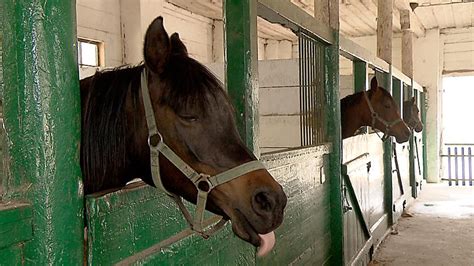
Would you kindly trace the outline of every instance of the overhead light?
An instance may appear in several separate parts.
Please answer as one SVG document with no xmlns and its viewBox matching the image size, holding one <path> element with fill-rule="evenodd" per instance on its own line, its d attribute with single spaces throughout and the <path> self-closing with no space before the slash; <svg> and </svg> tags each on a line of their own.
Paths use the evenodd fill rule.
<svg viewBox="0 0 474 266">
<path fill-rule="evenodd" d="M 416 2 L 410 2 L 409 4 L 412 11 L 414 12 L 414 10 L 420 5 Z"/>
</svg>

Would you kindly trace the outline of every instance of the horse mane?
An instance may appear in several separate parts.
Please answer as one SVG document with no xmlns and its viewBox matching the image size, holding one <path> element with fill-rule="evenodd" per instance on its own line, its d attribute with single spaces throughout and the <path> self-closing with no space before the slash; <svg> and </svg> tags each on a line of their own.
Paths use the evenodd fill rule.
<svg viewBox="0 0 474 266">
<path fill-rule="evenodd" d="M 118 178 L 123 172 L 127 165 L 127 147 L 126 132 L 129 127 L 126 117 L 125 105 L 127 96 L 130 88 L 132 96 L 138 100 L 139 79 L 143 66 L 136 67 L 122 67 L 98 72 L 93 76 L 89 78 L 89 85 L 86 96 L 81 97 L 85 102 L 81 104 L 83 109 L 82 126 L 81 164 L 84 177 L 85 191 L 86 194 L 100 190 L 104 187 L 105 178 Z M 121 180 L 114 180 L 116 185 L 122 184 Z"/>
<path fill-rule="evenodd" d="M 140 84 L 140 75 L 144 67 L 143 65 L 133 67 L 127 66 L 99 72 L 87 79 L 80 82 L 88 88 L 81 88 L 81 97 L 83 101 L 81 159 L 86 194 L 109 188 L 122 186 L 129 180 L 143 174 L 146 170 L 141 169 L 141 173 L 133 173 L 131 167 L 135 158 L 130 157 L 130 150 L 138 147 L 129 147 L 131 132 L 141 119 L 145 119 L 144 114 L 140 117 L 138 112 Z M 168 105 L 177 113 L 184 110 L 191 110 L 203 113 L 208 113 L 212 98 L 217 99 L 218 93 L 225 95 L 222 84 L 208 69 L 195 60 L 186 56 L 172 55 L 162 75 L 163 89 L 159 103 L 163 105 Z M 135 122 L 131 122 L 126 118 L 129 111 L 136 112 Z M 132 110 L 126 110 L 127 97 L 131 97 Z M 225 96 L 227 104 L 231 106 L 230 102 Z M 147 165 L 149 162 L 139 162 Z"/>
<path fill-rule="evenodd" d="M 351 106 L 361 100 L 359 99 L 362 95 L 362 92 L 358 92 L 351 95 L 349 95 L 341 99 L 340 103 L 342 108 L 342 106 Z"/>
</svg>

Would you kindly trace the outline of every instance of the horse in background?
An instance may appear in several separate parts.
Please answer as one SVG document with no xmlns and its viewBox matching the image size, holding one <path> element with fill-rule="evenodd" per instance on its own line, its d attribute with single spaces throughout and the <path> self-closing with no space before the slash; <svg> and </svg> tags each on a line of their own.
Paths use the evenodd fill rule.
<svg viewBox="0 0 474 266">
<path fill-rule="evenodd" d="M 408 141 L 411 134 L 410 130 L 401 118 L 400 111 L 396 103 L 390 94 L 384 89 L 378 86 L 377 80 L 374 76 L 371 81 L 371 86 L 370 90 L 356 93 L 343 98 L 340 103 L 341 107 L 341 118 L 342 138 L 344 139 L 353 136 L 358 129 L 363 126 L 370 126 L 383 132 L 385 136 L 394 136 L 399 144 Z"/>
<path fill-rule="evenodd" d="M 420 118 L 420 112 L 418 107 L 416 103 L 416 99 L 417 98 L 413 97 L 409 100 L 403 102 L 403 119 L 409 128 L 410 128 L 416 132 L 420 133 L 423 129 L 423 125 Z"/>
<path fill-rule="evenodd" d="M 232 230 L 240 238 L 256 246 L 269 246 L 274 239 L 273 231 L 282 223 L 284 210 L 287 200 L 282 188 L 264 167 L 244 171 L 240 167 L 258 160 L 246 147 L 238 134 L 232 105 L 218 79 L 204 66 L 187 55 L 187 49 L 176 32 L 169 37 L 164 27 L 162 17 L 158 17 L 150 25 L 146 33 L 144 44 L 144 64 L 134 67 L 126 67 L 100 72 L 80 82 L 82 115 L 81 166 L 83 173 L 85 194 L 122 187 L 128 182 L 137 177 L 152 186 L 162 187 L 168 194 L 180 197 L 199 205 L 198 191 L 207 194 L 202 207 L 232 221 Z M 212 178 L 222 173 L 237 168 L 241 169 L 231 181 L 215 185 Z M 154 150 L 165 146 L 168 153 Z M 156 171 L 160 177 L 159 182 L 155 180 Z M 171 153 L 175 154 L 175 159 L 166 155 Z M 189 176 L 189 172 L 198 176 Z"/>
</svg>

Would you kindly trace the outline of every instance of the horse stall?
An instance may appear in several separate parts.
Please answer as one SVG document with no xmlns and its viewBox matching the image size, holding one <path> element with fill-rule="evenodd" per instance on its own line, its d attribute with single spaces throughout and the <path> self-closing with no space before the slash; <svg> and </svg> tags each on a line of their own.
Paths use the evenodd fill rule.
<svg viewBox="0 0 474 266">
<path fill-rule="evenodd" d="M 338 176 L 339 164 L 330 164 L 330 158 L 337 158 L 337 139 L 323 137 L 334 130 L 336 121 L 328 120 L 330 106 L 324 106 L 320 101 L 316 105 L 308 96 L 299 98 L 301 87 L 306 94 L 319 95 L 328 99 L 328 105 L 333 105 L 331 88 L 335 88 L 331 81 L 320 78 L 319 72 L 326 72 L 328 76 L 336 74 L 327 58 L 333 58 L 338 47 L 331 43 L 333 35 L 328 36 L 330 42 L 318 39 L 317 27 L 308 23 L 308 15 L 290 5 L 276 5 L 271 1 L 261 1 L 258 5 L 258 16 L 271 22 L 292 21 L 291 29 L 298 29 L 299 40 L 304 39 L 308 48 L 299 52 L 317 52 L 316 58 L 307 56 L 288 60 L 259 60 L 258 69 L 260 103 L 258 107 L 259 119 L 253 122 L 260 127 L 259 148 L 261 155 L 260 159 L 272 175 L 283 187 L 288 198 L 284 222 L 276 231 L 278 238 L 271 256 L 260 258 L 255 257 L 255 248 L 236 237 L 228 225 L 221 231 L 206 240 L 192 232 L 180 213 L 167 196 L 153 188 L 139 183 L 132 184 L 118 191 L 86 195 L 87 247 L 87 259 L 89 264 L 159 264 L 171 261 L 177 264 L 259 264 L 322 263 L 339 259 L 331 249 L 337 243 L 332 236 L 337 224 L 332 217 L 338 206 L 333 208 L 331 191 L 339 182 L 329 176 Z M 227 75 L 222 64 L 208 64 L 208 66 L 221 81 L 227 80 L 229 94 L 236 93 L 230 91 L 231 82 L 242 82 L 229 70 L 233 62 L 227 60 Z M 217 217 L 207 212 L 207 224 L 215 223 Z M 240 50 L 244 40 L 236 39 L 231 42 Z M 320 79 L 318 87 L 310 83 L 316 73 Z M 310 72 L 312 76 L 302 76 L 301 67 Z M 301 112 L 305 115 L 305 125 L 300 126 Z M 304 108 L 299 106 L 302 101 L 308 103 Z"/>
<path fill-rule="evenodd" d="M 344 218 L 344 254 L 346 262 L 367 264 L 371 259 L 372 254 L 390 230 L 392 225 L 396 224 L 406 206 L 416 198 L 421 187 L 422 177 L 422 167 L 420 163 L 422 159 L 422 133 L 415 133 L 407 142 L 397 143 L 391 138 L 384 140 L 381 135 L 385 132 L 380 134 L 371 128 L 363 127 L 356 135 L 343 140 L 342 163 L 342 173 L 343 177 L 342 190 Z M 413 94 L 421 95 L 420 88 L 416 83 L 391 65 L 373 55 L 368 51 L 354 42 L 341 37 L 340 42 L 341 51 L 340 62 L 340 99 L 358 92 L 365 92 L 369 83 L 369 78 L 375 77 L 383 82 L 381 86 L 391 92 L 399 110 L 402 115 L 403 101 L 408 101 Z M 420 158 L 418 164 L 414 158 Z"/>
<path fill-rule="evenodd" d="M 13 264 L 33 263 L 38 264 L 112 264 L 158 264 L 172 261 L 176 264 L 221 264 L 328 263 L 341 264 L 342 238 L 337 232 L 341 231 L 339 132 L 338 110 L 337 91 L 337 33 L 324 24 L 314 22 L 312 17 L 292 4 L 270 1 L 228 1 L 224 11 L 226 18 L 227 54 L 226 77 L 228 92 L 236 108 L 238 125 L 245 143 L 258 155 L 269 171 L 282 186 L 288 198 L 284 222 L 277 230 L 278 241 L 270 257 L 257 258 L 254 247 L 234 235 L 229 224 L 207 240 L 192 231 L 174 203 L 166 194 L 140 182 L 134 182 L 119 190 L 107 190 L 84 196 L 78 160 L 80 103 L 77 84 L 78 76 L 75 57 L 74 3 L 60 5 L 49 2 L 38 6 L 35 1 L 21 3 L 10 1 L 1 8 L 8 11 L 2 21 L 9 31 L 2 27 L 2 47 L 8 48 L 2 61 L 3 77 L 9 76 L 4 85 L 5 124 L 8 141 L 8 175 L 2 179 L 2 202 L 0 216 L 3 231 L 0 243 L 0 256 L 2 263 Z M 299 89 L 307 96 L 293 99 L 298 107 L 303 100 L 304 108 L 284 114 L 291 117 L 291 126 L 297 121 L 294 142 L 284 144 L 267 133 L 262 134 L 264 146 L 258 146 L 258 123 L 275 124 L 264 120 L 275 111 L 266 109 L 264 99 L 260 107 L 263 115 L 258 118 L 252 96 L 257 88 L 248 78 L 256 76 L 251 69 L 240 65 L 255 63 L 256 55 L 248 29 L 256 26 L 257 14 L 269 22 L 283 24 L 298 33 L 299 39 L 304 41 L 306 55 L 290 62 L 294 71 L 293 84 L 277 84 Z M 261 98 L 283 97 L 271 83 Z M 45 26 L 37 24 L 36 18 L 40 13 L 50 18 Z M 206 212 L 204 226 L 216 222 L 216 216 Z M 251 20 L 242 19 L 242 9 Z M 69 17 L 68 24 L 57 22 Z M 30 47 L 34 52 L 29 54 L 24 47 Z M 270 64 L 284 64 L 284 62 L 264 62 Z M 313 100 L 317 93 L 319 98 L 317 102 Z M 298 71 L 302 66 L 306 74 Z M 267 74 L 262 71 L 262 81 Z M 15 59 L 26 58 L 24 62 Z M 25 42 L 18 44 L 19 38 Z"/>
<path fill-rule="evenodd" d="M 316 10 L 327 18 L 318 20 L 290 1 L 259 0 L 195 1 L 138 1 L 137 6 L 126 1 L 91 2 L 87 15 L 76 13 L 76 1 L 5 1 L 0 2 L 0 82 L 4 128 L 2 136 L 2 173 L 0 177 L 0 265 L 46 264 L 103 265 L 195 265 L 286 265 L 367 265 L 381 242 L 396 223 L 404 209 L 421 192 L 426 166 L 426 133 L 413 133 L 409 141 L 398 144 L 390 137 L 382 141 L 375 131 L 365 127 L 356 135 L 342 140 L 341 135 L 340 97 L 368 90 L 369 75 L 375 75 L 401 109 L 404 101 L 413 97 L 426 120 L 423 88 L 394 67 L 343 36 L 334 24 L 333 10 Z M 234 107 L 237 129 L 244 143 L 282 187 L 287 199 L 283 222 L 275 231 L 276 243 L 271 252 L 263 257 L 258 256 L 260 249 L 238 237 L 232 228 L 232 220 L 210 236 L 196 229 L 166 192 L 134 179 L 123 187 L 98 191 L 85 195 L 86 186 L 81 177 L 81 133 L 81 102 L 79 79 L 94 74 L 105 59 L 113 67 L 142 61 L 143 41 L 148 23 L 162 13 L 169 33 L 192 32 L 192 36 L 180 34 L 187 49 L 178 48 L 200 61 L 221 81 Z M 207 230 L 219 225 L 221 217 L 205 210 L 202 225 Z M 89 48 L 101 55 L 96 62 L 77 61 L 77 53 Z M 88 19 L 102 25 L 102 19 L 111 22 L 105 29 L 95 29 L 85 26 Z M 270 49 L 275 42 L 292 50 L 282 57 L 277 49 Z M 214 38 L 205 44 L 197 42 L 210 32 Z M 198 212 L 194 204 L 184 201 L 184 208 Z M 149 85 L 144 71 L 139 84 Z M 91 39 L 78 39 L 76 32 Z M 170 44 L 181 37 L 171 36 Z M 84 2 L 78 1 L 80 8 L 84 9 Z M 148 145 L 153 146 L 150 134 Z"/>
</svg>

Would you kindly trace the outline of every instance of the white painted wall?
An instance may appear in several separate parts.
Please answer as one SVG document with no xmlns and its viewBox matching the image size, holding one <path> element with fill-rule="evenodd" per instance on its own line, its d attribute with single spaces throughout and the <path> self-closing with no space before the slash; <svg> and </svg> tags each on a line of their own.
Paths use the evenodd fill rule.
<svg viewBox="0 0 474 266">
<path fill-rule="evenodd" d="M 259 112 L 260 134 L 259 141 L 262 152 L 267 152 L 300 146 L 299 89 L 298 59 L 290 59 L 288 60 L 260 60 L 258 65 L 259 77 Z M 213 63 L 205 65 L 222 81 L 224 80 L 224 68 L 222 63 Z"/>
<path fill-rule="evenodd" d="M 441 142 L 442 128 L 441 97 L 442 93 L 441 76 L 443 61 L 443 49 L 438 28 L 426 31 L 425 37 L 417 39 L 414 44 L 414 76 L 417 81 L 425 87 L 428 107 L 427 112 L 427 121 L 424 129 L 427 133 L 427 159 L 428 165 L 427 174 L 428 182 L 438 182 L 440 179 L 440 160 L 439 155 Z"/>
<path fill-rule="evenodd" d="M 224 43 L 223 24 L 222 20 L 214 20 L 188 11 L 173 5 L 163 0 L 77 0 L 78 37 L 103 42 L 105 46 L 105 67 L 115 67 L 125 64 L 139 64 L 143 59 L 142 53 L 143 37 L 150 22 L 156 17 L 160 15 L 164 17 L 164 24 L 169 34 L 178 32 L 192 57 L 203 63 L 224 62 Z M 260 60 L 298 58 L 298 45 L 287 40 L 273 40 L 258 38 L 258 52 Z M 81 78 L 91 75 L 95 72 L 96 68 L 82 68 L 80 72 Z"/>
<path fill-rule="evenodd" d="M 170 35 L 174 32 L 178 32 L 183 42 L 187 47 L 189 55 L 202 63 L 208 63 L 213 62 L 213 20 L 190 12 L 165 2 L 163 5 L 164 9 L 164 14 L 163 14 L 165 26 Z"/>
<path fill-rule="evenodd" d="M 376 35 L 372 35 L 370 36 L 351 38 L 350 39 L 371 52 L 376 55 L 377 53 L 377 37 Z M 399 69 L 401 69 L 401 50 L 402 40 L 401 36 L 395 35 L 393 36 L 392 49 L 392 64 Z"/>
<path fill-rule="evenodd" d="M 105 59 L 106 66 L 113 67 L 122 65 L 122 42 L 120 24 L 120 9 L 119 0 L 103 0 L 99 1 L 95 0 L 77 0 L 76 4 L 77 20 L 77 33 L 78 37 L 102 42 L 104 43 Z M 95 68 L 80 68 L 80 78 L 94 74 L 96 70 Z"/>
<path fill-rule="evenodd" d="M 126 0 L 77 0 L 77 27 L 78 37 L 103 42 L 105 53 L 105 67 L 115 67 L 125 64 L 139 64 L 142 60 L 143 38 L 150 21 L 161 14 L 164 18 L 164 23 L 168 33 L 179 32 L 181 38 L 187 47 L 190 55 L 201 62 L 206 63 L 218 60 L 223 61 L 222 23 L 190 12 L 170 4 L 162 0 L 138 0 L 134 1 Z M 95 73 L 95 69 L 80 69 L 81 77 Z"/>
<path fill-rule="evenodd" d="M 259 38 L 258 41 L 258 59 L 261 60 L 287 59 L 298 58 L 298 44 L 292 42 L 288 40 L 273 40 L 269 39 Z"/>
<path fill-rule="evenodd" d="M 444 59 L 443 68 L 443 74 L 450 75 L 474 75 L 474 29 L 473 27 L 465 29 L 448 29 L 440 31 L 441 37 L 441 41 L 443 45 L 443 55 Z"/>
</svg>

